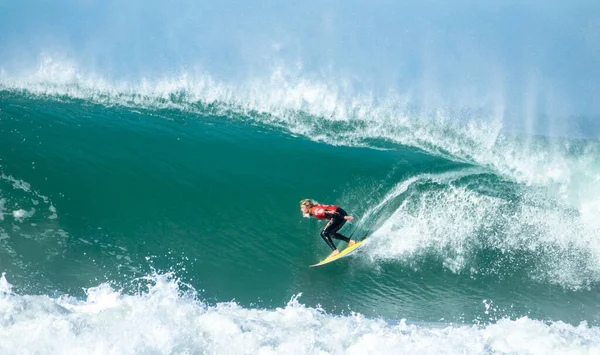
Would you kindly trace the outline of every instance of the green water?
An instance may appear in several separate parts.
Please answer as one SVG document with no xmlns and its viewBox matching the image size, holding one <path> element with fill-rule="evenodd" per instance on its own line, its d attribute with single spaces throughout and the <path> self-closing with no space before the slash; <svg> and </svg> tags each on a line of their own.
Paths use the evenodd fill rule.
<svg viewBox="0 0 600 355">
<path fill-rule="evenodd" d="M 20 293 L 84 296 L 84 289 L 106 281 L 127 292 L 136 292 L 136 280 L 152 272 L 171 272 L 198 291 L 209 302 L 235 301 L 244 306 L 273 309 L 302 292 L 301 303 L 337 314 L 357 313 L 392 320 L 407 318 L 414 321 L 474 323 L 526 316 L 537 319 L 600 324 L 596 238 L 581 227 L 577 210 L 543 195 L 543 190 L 495 171 L 493 167 L 433 153 L 423 149 L 371 136 L 361 144 L 331 144 L 268 123 L 261 114 L 230 108 L 223 111 L 199 104 L 187 110 L 139 106 L 108 105 L 64 97 L 41 97 L 13 91 L 0 91 L 0 267 Z M 298 202 L 306 197 L 341 206 L 357 219 L 343 227 L 342 233 L 355 238 L 370 233 L 370 242 L 356 255 L 316 270 L 307 267 L 325 257 L 330 251 L 318 235 L 323 222 L 301 218 Z M 328 123 L 318 126 L 320 118 L 299 114 L 298 119 L 315 120 L 311 129 L 332 136 L 337 128 L 360 135 L 362 125 Z M 565 235 L 565 242 L 555 240 L 545 217 L 558 216 L 574 233 Z M 587 236 L 588 249 L 575 240 Z"/>
</svg>

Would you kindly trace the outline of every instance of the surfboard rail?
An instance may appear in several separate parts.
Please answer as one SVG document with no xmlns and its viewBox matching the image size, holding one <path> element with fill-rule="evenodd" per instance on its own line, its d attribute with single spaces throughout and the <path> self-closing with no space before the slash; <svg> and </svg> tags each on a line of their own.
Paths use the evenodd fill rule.
<svg viewBox="0 0 600 355">
<path fill-rule="evenodd" d="M 349 255 L 355 251 L 361 246 L 363 245 L 367 238 L 365 237 L 351 246 L 346 247 L 345 249 L 338 254 L 334 256 L 325 259 L 316 264 L 310 265 L 311 268 L 321 266 L 332 262 L 343 258 Z"/>
</svg>

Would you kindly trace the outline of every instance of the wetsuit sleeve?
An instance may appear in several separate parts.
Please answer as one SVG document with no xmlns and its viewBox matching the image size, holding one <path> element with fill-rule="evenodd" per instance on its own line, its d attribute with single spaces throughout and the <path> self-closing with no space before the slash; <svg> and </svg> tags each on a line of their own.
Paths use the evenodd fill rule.
<svg viewBox="0 0 600 355">
<path fill-rule="evenodd" d="M 314 210 L 313 215 L 318 219 L 323 219 L 327 216 L 326 215 L 327 210 L 326 212 L 323 208 L 319 208 Z"/>
</svg>

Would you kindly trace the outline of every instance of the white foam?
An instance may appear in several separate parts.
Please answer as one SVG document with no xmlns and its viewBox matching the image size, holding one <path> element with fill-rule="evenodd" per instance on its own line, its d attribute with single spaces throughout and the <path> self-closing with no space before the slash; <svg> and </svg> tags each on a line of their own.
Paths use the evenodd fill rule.
<svg viewBox="0 0 600 355">
<path fill-rule="evenodd" d="M 22 222 L 28 218 L 32 217 L 36 212 L 36 208 L 33 206 L 38 206 L 40 203 L 39 198 L 43 201 L 44 204 L 49 205 L 48 210 L 51 214 L 46 218 L 51 219 L 59 218 L 55 207 L 53 206 L 48 197 L 33 189 L 29 183 L 23 180 L 16 178 L 11 175 L 6 175 L 0 171 L 0 179 L 10 183 L 14 193 L 8 194 L 7 193 L 6 198 L 0 198 L 0 221 L 2 221 L 6 212 L 6 205 L 12 205 L 18 207 L 10 213 L 17 222 Z M 25 205 L 31 204 L 29 208 Z"/>
<path fill-rule="evenodd" d="M 0 221 L 2 221 L 4 220 L 4 216 L 5 212 L 4 206 L 6 202 L 6 199 L 2 198 L 0 198 Z"/>
<path fill-rule="evenodd" d="M 457 261 L 463 260 L 470 248 L 477 248 L 477 240 L 471 240 L 478 229 L 485 225 L 485 219 L 493 217 L 501 201 L 478 194 L 463 188 L 449 187 L 448 190 L 423 192 L 421 195 L 406 199 L 402 204 L 374 235 L 381 237 L 374 238 L 375 244 L 370 253 L 374 258 L 395 259 L 407 254 L 411 255 L 422 251 L 435 250 L 441 255 L 445 255 L 449 258 L 457 258 Z"/>
<path fill-rule="evenodd" d="M 13 211 L 13 217 L 18 218 L 20 218 L 24 216 L 26 212 L 27 211 L 21 210 L 15 210 L 17 211 Z"/>
<path fill-rule="evenodd" d="M 58 217 L 57 212 L 55 207 L 51 204 L 49 208 L 48 208 L 51 213 L 53 213 L 47 218 L 50 219 L 56 219 Z"/>
<path fill-rule="evenodd" d="M 13 293 L 3 274 L 0 281 L 0 353 L 41 354 L 172 354 L 190 354 L 195 353 L 218 354 L 386 354 L 394 353 L 449 354 L 512 353 L 543 354 L 595 353 L 600 351 L 600 328 L 588 326 L 585 322 L 575 326 L 559 322 L 542 322 L 525 317 L 515 320 L 504 319 L 484 326 L 411 324 L 405 320 L 393 323 L 367 318 L 359 314 L 344 316 L 329 315 L 321 310 L 303 306 L 296 295 L 283 308 L 269 309 L 244 308 L 233 302 L 210 305 L 196 298 L 183 295 L 176 282 L 164 274 L 149 279 L 147 290 L 137 295 L 122 294 L 105 284 L 88 290 L 87 300 L 80 300 L 70 297 L 23 296 Z"/>
<path fill-rule="evenodd" d="M 5 273 L 3 272 L 0 278 L 0 293 L 4 293 L 7 294 L 12 293 L 12 285 L 9 284 L 5 276 Z"/>
<path fill-rule="evenodd" d="M 517 202 L 483 194 L 464 186 L 456 185 L 453 181 L 470 174 L 477 174 L 477 169 L 467 169 L 462 171 L 437 175 L 429 174 L 419 175 L 398 183 L 367 215 L 372 213 L 387 216 L 382 225 L 375 231 L 368 246 L 363 249 L 367 257 L 374 261 L 408 261 L 425 254 L 439 258 L 444 267 L 456 273 L 465 271 L 475 273 L 489 271 L 477 269 L 481 266 L 475 263 L 475 256 L 484 249 L 512 255 L 534 255 L 536 262 L 524 271 L 533 279 L 575 289 L 586 287 L 600 279 L 600 230 L 594 225 L 587 224 L 571 209 L 535 191 L 521 190 Z M 412 185 L 435 183 L 440 188 L 410 189 Z M 396 199 L 397 207 L 384 213 L 378 212 Z"/>
<path fill-rule="evenodd" d="M 30 211 L 22 210 L 24 209 L 14 210 L 12 213 L 13 216 L 16 221 L 22 222 L 26 219 L 31 217 L 35 214 L 35 210 L 33 207 Z"/>
<path fill-rule="evenodd" d="M 11 176 L 3 175 L 5 174 L 0 174 L 0 178 L 9 181 L 13 183 L 13 188 L 22 190 L 26 192 L 30 192 L 31 188 L 30 184 L 22 180 L 17 179 Z"/>
</svg>

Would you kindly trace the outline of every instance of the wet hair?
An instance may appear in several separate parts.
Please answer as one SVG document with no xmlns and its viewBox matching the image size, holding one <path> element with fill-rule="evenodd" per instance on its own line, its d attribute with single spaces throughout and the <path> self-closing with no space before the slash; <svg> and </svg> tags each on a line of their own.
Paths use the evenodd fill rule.
<svg viewBox="0 0 600 355">
<path fill-rule="evenodd" d="M 311 207 L 314 205 L 313 201 L 310 199 L 304 199 L 300 201 L 300 205 L 302 206 L 306 206 Z"/>
</svg>

